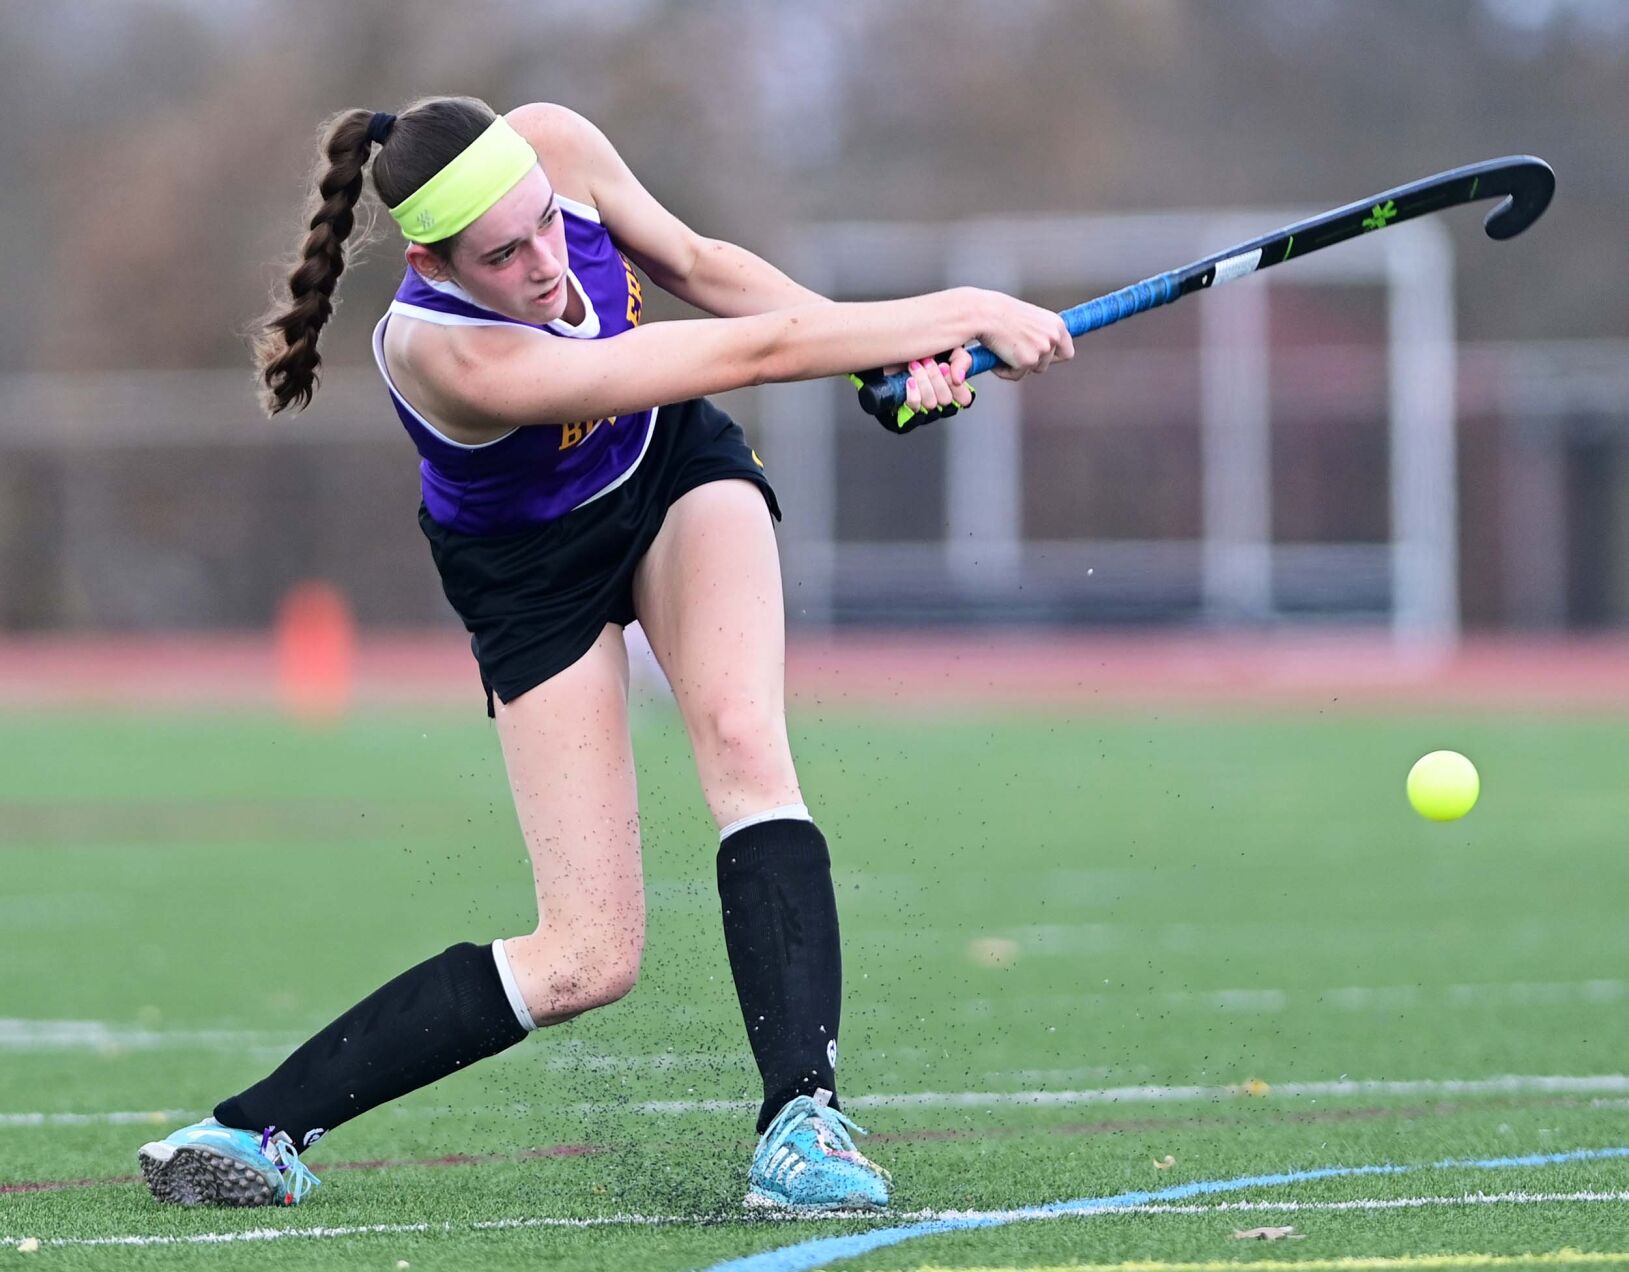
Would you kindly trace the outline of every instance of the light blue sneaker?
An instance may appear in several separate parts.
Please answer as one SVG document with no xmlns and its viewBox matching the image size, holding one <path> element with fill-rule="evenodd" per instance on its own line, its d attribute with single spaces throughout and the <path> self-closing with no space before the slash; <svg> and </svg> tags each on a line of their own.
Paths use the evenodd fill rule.
<svg viewBox="0 0 1629 1272">
<path fill-rule="evenodd" d="M 881 1209 L 889 1205 L 888 1173 L 858 1152 L 850 1132 L 866 1133 L 829 1103 L 832 1093 L 821 1088 L 814 1096 L 799 1096 L 784 1106 L 760 1139 L 750 1169 L 746 1206 L 818 1210 Z"/>
<path fill-rule="evenodd" d="M 224 1127 L 211 1117 L 177 1131 L 162 1141 L 147 1143 L 137 1152 L 141 1170 L 152 1195 L 160 1202 L 188 1205 L 252 1206 L 297 1203 L 320 1182 L 300 1160 L 289 1135 L 269 1128 L 261 1134 Z"/>
</svg>

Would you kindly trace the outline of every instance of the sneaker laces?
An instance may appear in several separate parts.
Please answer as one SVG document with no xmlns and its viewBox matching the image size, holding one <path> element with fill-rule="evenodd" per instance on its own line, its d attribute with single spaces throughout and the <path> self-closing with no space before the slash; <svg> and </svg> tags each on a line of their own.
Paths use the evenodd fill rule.
<svg viewBox="0 0 1629 1272">
<path fill-rule="evenodd" d="M 320 1181 L 307 1166 L 302 1163 L 291 1139 L 285 1132 L 277 1131 L 275 1127 L 266 1127 L 261 1136 L 260 1152 L 276 1166 L 282 1178 L 284 1189 L 283 1204 L 290 1205 L 297 1203 L 313 1188 L 319 1185 Z"/>
<path fill-rule="evenodd" d="M 830 1104 L 831 1092 L 821 1089 L 813 1096 L 798 1096 L 786 1104 L 766 1131 L 758 1154 L 765 1159 L 771 1158 L 805 1122 L 813 1121 L 817 1146 L 827 1155 L 876 1171 L 889 1178 L 888 1172 L 865 1157 L 857 1148 L 851 1133 L 866 1134 L 865 1129 Z"/>
</svg>

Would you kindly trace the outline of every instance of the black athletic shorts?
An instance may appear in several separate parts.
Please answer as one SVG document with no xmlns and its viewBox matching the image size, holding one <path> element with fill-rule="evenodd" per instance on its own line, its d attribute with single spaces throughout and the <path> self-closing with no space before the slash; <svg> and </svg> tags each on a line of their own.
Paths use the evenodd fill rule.
<svg viewBox="0 0 1629 1272">
<path fill-rule="evenodd" d="M 704 398 L 660 407 L 646 453 L 631 477 L 616 489 L 549 523 L 513 534 L 477 536 L 455 533 L 433 520 L 421 504 L 419 516 L 447 597 L 469 632 L 491 715 L 493 694 L 506 703 L 563 671 L 587 652 L 608 622 L 625 626 L 636 619 L 632 590 L 634 571 L 661 528 L 669 506 L 688 491 L 713 481 L 739 477 L 756 483 L 777 521 L 781 515 L 776 495 L 738 425 Z"/>
</svg>

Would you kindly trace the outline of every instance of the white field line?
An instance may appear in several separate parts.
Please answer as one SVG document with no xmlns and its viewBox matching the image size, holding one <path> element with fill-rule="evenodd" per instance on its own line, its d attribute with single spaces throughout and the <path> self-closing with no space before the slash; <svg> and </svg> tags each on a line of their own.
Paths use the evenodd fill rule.
<svg viewBox="0 0 1629 1272">
<path fill-rule="evenodd" d="M 161 1124 L 176 1123 L 196 1115 L 193 1110 L 153 1110 L 149 1111 L 63 1112 L 22 1112 L 0 1113 L 0 1128 L 91 1125 Z"/>
<path fill-rule="evenodd" d="M 1165 1006 L 1186 1010 L 1203 1010 L 1238 1014 L 1273 1014 L 1289 1011 L 1330 1009 L 1357 1013 L 1423 1009 L 1464 1009 L 1490 1007 L 1532 1008 L 1569 1006 L 1602 1007 L 1629 1001 L 1629 980 L 1597 979 L 1588 981 L 1461 983 L 1433 986 L 1352 986 L 1292 988 L 1257 987 L 1162 991 L 1152 996 Z M 1111 1010 L 1125 1006 L 1125 992 L 1025 995 L 1026 1003 L 1044 1002 L 1048 1007 Z M 1001 1000 L 979 997 L 961 1000 L 957 1005 L 962 1012 L 979 1016 L 992 1012 Z"/>
<path fill-rule="evenodd" d="M 1233 988 L 1163 991 L 1157 999 L 1173 1008 L 1211 1010 L 1236 1014 L 1272 1014 L 1294 1009 L 1327 1008 L 1359 1012 L 1422 1008 L 1606 1006 L 1629 1002 L 1629 980 L 1596 979 L 1587 981 L 1462 983 L 1437 986 L 1343 986 L 1327 988 Z M 189 1049 L 287 1053 L 305 1039 L 297 1035 L 227 1028 L 169 1030 L 101 1021 L 0 1018 L 0 1051 L 113 1050 Z M 622 1055 L 587 1052 L 581 1048 L 547 1055 L 542 1061 L 548 1068 L 614 1072 L 718 1067 L 717 1055 Z M 1045 995 L 1047 1001 L 1082 1008 L 1112 1008 L 1125 1002 L 1123 994 Z M 977 1014 L 993 1009 L 992 999 L 975 998 L 962 1001 L 960 1009 Z"/>
<path fill-rule="evenodd" d="M 224 1028 L 163 1030 L 141 1026 L 88 1020 L 0 1018 L 0 1052 L 32 1053 L 77 1050 L 108 1052 L 175 1049 L 275 1055 L 280 1059 L 306 1040 L 302 1035 Z M 622 1073 L 718 1070 L 721 1066 L 718 1054 L 669 1052 L 626 1055 L 593 1050 L 571 1039 L 551 1046 L 534 1060 L 539 1066 L 553 1071 Z"/>
<path fill-rule="evenodd" d="M 68 1020 L 0 1018 L 0 1051 L 111 1050 L 196 1049 L 258 1050 L 280 1045 L 284 1039 L 264 1032 L 227 1029 L 162 1030 L 90 1020 Z M 297 1045 L 299 1040 L 294 1038 L 289 1045 Z"/>
<path fill-rule="evenodd" d="M 1269 1087 L 1213 1086 L 1130 1086 L 1083 1090 L 1035 1090 L 1015 1092 L 924 1092 L 849 1096 L 846 1103 L 860 1109 L 899 1107 L 934 1107 L 1061 1106 L 1211 1102 L 1248 1095 L 1312 1099 L 1363 1096 L 1425 1096 L 1515 1094 L 1629 1095 L 1629 1074 L 1576 1076 L 1554 1075 L 1508 1075 L 1482 1079 L 1340 1080 L 1274 1084 Z M 654 1114 L 732 1111 L 756 1104 L 750 1100 L 659 1100 L 622 1105 L 582 1104 L 574 1107 L 585 1112 L 607 1111 L 614 1108 Z"/>
<path fill-rule="evenodd" d="M 1214 1102 L 1242 1098 L 1280 1098 L 1411 1097 L 1545 1094 L 1554 1095 L 1629 1096 L 1629 1074 L 1601 1075 L 1510 1075 L 1479 1079 L 1341 1080 L 1274 1084 L 1270 1086 L 1129 1086 L 1082 1090 L 1033 1090 L 1013 1092 L 917 1092 L 852 1096 L 845 1102 L 859 1109 L 903 1107 L 937 1107 L 1066 1106 Z M 581 1102 L 546 1106 L 550 1112 L 580 1116 L 622 1112 L 675 1115 L 738 1111 L 757 1107 L 757 1100 L 744 1097 L 731 1099 L 669 1100 L 638 1103 Z M 188 1110 L 105 1112 L 0 1112 L 0 1128 L 162 1122 L 192 1116 Z M 455 1113 L 475 1114 L 492 1110 L 480 1107 L 412 1106 L 391 1110 L 396 1116 L 443 1117 Z M 503 1106 L 501 1111 L 522 1117 L 532 1109 L 526 1102 Z M 1615 1106 L 1598 1098 L 1592 1104 L 1607 1107 Z"/>
<path fill-rule="evenodd" d="M 1629 1189 L 1615 1192 L 1588 1191 L 1567 1193 L 1508 1192 L 1495 1194 L 1478 1193 L 1452 1196 L 1359 1199 L 1325 1202 L 1293 1202 L 1251 1201 L 1185 1205 L 1157 1204 L 1122 1208 L 1116 1213 L 1173 1214 L 1193 1214 L 1235 1212 L 1361 1211 L 1513 1204 L 1592 1203 L 1629 1201 Z"/>
<path fill-rule="evenodd" d="M 975 1218 L 1005 1219 L 1033 1212 L 1029 1210 L 923 1210 L 908 1212 L 839 1211 L 813 1216 L 756 1212 L 749 1214 L 683 1215 L 616 1215 L 590 1218 L 526 1217 L 458 1224 L 448 1222 L 314 1227 L 265 1228 L 171 1236 L 133 1234 L 85 1238 L 41 1238 L 43 1246 L 151 1246 L 223 1244 L 272 1241 L 292 1238 L 315 1239 L 378 1235 L 444 1234 L 548 1228 L 585 1228 L 628 1226 L 716 1226 L 729 1223 L 852 1221 L 856 1218 L 890 1223 Z M 1572 1203 L 1618 1203 L 1629 1201 L 1629 1191 L 1593 1192 L 1559 1193 L 1513 1192 L 1315 1202 L 1235 1202 L 1184 1205 L 1156 1204 L 1114 1207 L 1060 1214 L 1058 1218 L 1089 1219 L 1106 1215 L 1340 1211 Z M 16 1245 L 25 1238 L 3 1235 L 0 1244 Z"/>
</svg>

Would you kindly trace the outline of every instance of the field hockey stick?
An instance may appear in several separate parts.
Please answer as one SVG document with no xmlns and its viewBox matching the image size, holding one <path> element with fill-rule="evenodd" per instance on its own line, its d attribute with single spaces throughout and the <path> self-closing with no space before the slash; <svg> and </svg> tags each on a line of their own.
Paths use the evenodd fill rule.
<svg viewBox="0 0 1629 1272">
<path fill-rule="evenodd" d="M 1547 163 L 1533 156 L 1508 156 L 1443 172 L 1322 214 L 1230 248 L 1179 269 L 1154 276 L 1060 313 L 1071 335 L 1077 337 L 1185 296 L 1391 225 L 1478 200 L 1501 197 L 1503 201 L 1488 214 L 1483 227 L 1490 238 L 1503 241 L 1522 233 L 1544 213 L 1554 193 L 1555 177 Z M 871 371 L 849 377 L 858 386 L 860 406 L 891 432 L 907 432 L 921 422 L 905 401 L 910 373 Z M 973 360 L 967 375 L 977 375 L 1003 364 L 999 358 L 980 343 L 967 346 Z"/>
</svg>

